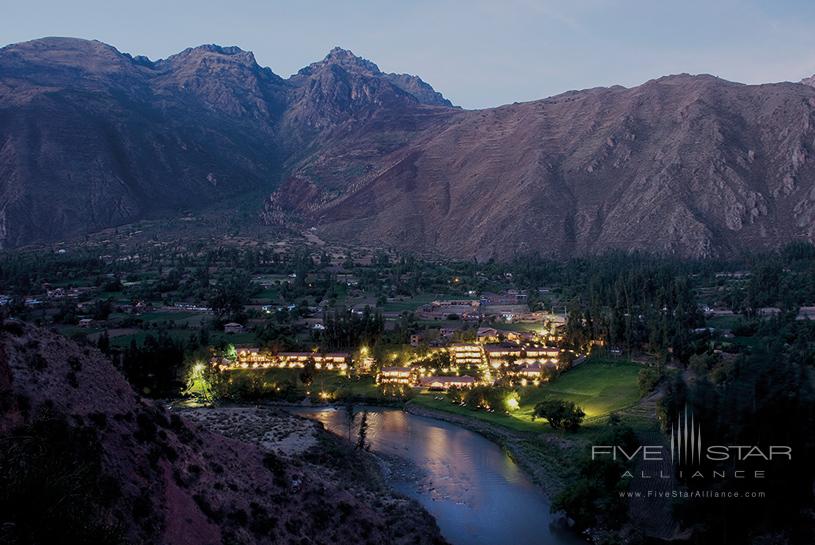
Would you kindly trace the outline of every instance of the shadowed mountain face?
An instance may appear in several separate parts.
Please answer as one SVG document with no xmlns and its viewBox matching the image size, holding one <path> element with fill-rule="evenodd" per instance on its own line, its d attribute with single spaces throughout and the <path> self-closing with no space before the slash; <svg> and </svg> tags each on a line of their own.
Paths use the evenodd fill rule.
<svg viewBox="0 0 815 545">
<path fill-rule="evenodd" d="M 245 196 L 263 210 L 258 221 L 297 227 L 314 225 L 323 236 L 467 258 L 505 258 L 532 251 L 563 256 L 633 248 L 700 257 L 777 246 L 788 241 L 815 238 L 815 88 L 806 82 L 745 86 L 709 76 L 670 75 L 634 88 L 611 87 L 572 92 L 538 101 L 478 111 L 460 110 L 416 76 L 382 73 L 376 65 L 339 48 L 286 80 L 257 65 L 252 54 L 233 47 L 201 46 L 157 62 L 131 57 L 98 42 L 52 38 L 8 46 L 0 51 L 0 240 L 5 247 L 66 237 L 151 216 L 215 205 L 226 197 Z"/>
</svg>

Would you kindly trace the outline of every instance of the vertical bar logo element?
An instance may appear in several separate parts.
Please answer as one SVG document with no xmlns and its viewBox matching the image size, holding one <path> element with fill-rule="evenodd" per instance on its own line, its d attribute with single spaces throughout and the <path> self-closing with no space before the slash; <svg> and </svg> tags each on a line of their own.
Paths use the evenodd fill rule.
<svg viewBox="0 0 815 545">
<path fill-rule="evenodd" d="M 671 436 L 670 443 L 671 459 L 673 464 L 684 465 L 692 465 L 701 463 L 702 453 L 701 425 L 696 423 L 693 414 L 686 405 L 684 412 L 677 415 L 676 422 L 671 427 Z"/>
</svg>

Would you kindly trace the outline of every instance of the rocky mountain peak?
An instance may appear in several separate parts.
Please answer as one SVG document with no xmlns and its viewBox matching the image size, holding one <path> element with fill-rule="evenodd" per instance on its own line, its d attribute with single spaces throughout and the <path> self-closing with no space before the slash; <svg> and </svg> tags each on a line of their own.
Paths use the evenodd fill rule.
<svg viewBox="0 0 815 545">
<path fill-rule="evenodd" d="M 430 85 L 417 76 L 406 74 L 399 74 L 391 73 L 383 76 L 394 85 L 398 87 L 402 90 L 410 94 L 422 104 L 453 107 L 453 103 L 436 90 Z"/>
<path fill-rule="evenodd" d="M 170 56 L 165 61 L 172 64 L 195 63 L 199 63 L 206 60 L 217 59 L 222 62 L 232 63 L 255 69 L 260 68 L 255 59 L 254 54 L 250 51 L 246 51 L 236 46 L 221 46 L 214 44 L 206 44 L 195 47 L 188 48 L 180 53 Z"/>
<path fill-rule="evenodd" d="M 815 87 L 815 75 L 802 79 L 800 83 L 810 86 Z"/>
<path fill-rule="evenodd" d="M 315 77 L 326 72 L 338 69 L 347 74 L 365 78 L 372 78 L 383 80 L 395 88 L 397 93 L 401 91 L 422 104 L 447 106 L 452 107 L 452 103 L 417 76 L 407 74 L 383 73 L 377 65 L 371 61 L 355 54 L 351 51 L 340 47 L 334 47 L 323 60 L 314 63 L 300 70 L 294 78 Z"/>
<path fill-rule="evenodd" d="M 368 76 L 377 76 L 382 74 L 378 66 L 374 63 L 366 59 L 356 55 L 350 51 L 337 46 L 330 50 L 323 60 L 313 63 L 299 71 L 297 75 L 310 76 L 326 68 L 335 67 L 339 67 L 350 73 Z"/>
</svg>

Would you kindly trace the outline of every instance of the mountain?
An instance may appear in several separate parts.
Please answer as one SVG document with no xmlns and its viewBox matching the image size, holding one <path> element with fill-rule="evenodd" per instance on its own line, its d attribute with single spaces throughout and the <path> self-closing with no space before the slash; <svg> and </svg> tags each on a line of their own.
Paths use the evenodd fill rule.
<svg viewBox="0 0 815 545">
<path fill-rule="evenodd" d="M 260 222 L 299 229 L 314 226 L 321 237 L 469 259 L 507 258 L 529 252 L 560 256 L 640 249 L 686 256 L 725 255 L 815 238 L 815 172 L 811 155 L 815 146 L 815 86 L 791 83 L 744 85 L 705 75 L 669 75 L 632 88 L 614 87 L 573 91 L 542 100 L 474 111 L 460 110 L 416 76 L 383 73 L 375 64 L 339 47 L 286 80 L 257 65 L 252 54 L 235 47 L 201 46 L 157 62 L 125 54 L 98 42 L 51 38 L 4 47 L 0 52 L 0 240 L 5 248 L 72 236 L 144 218 L 221 205 L 227 199 L 242 198 Z"/>
<path fill-rule="evenodd" d="M 213 47 L 196 48 L 156 63 L 122 54 L 99 42 L 69 39 L 46 39 L 0 49 L 0 238 L 5 246 L 51 240 L 129 222 L 153 214 L 206 205 L 227 196 L 270 187 L 281 165 L 274 141 L 274 122 L 280 116 L 288 88 L 283 80 L 256 65 L 251 55 Z"/>
<path fill-rule="evenodd" d="M 811 86 L 815 86 L 815 75 L 814 75 L 807 78 L 803 79 L 800 83 Z"/>
<path fill-rule="evenodd" d="M 292 457 L 210 431 L 159 404 L 140 398 L 112 365 L 95 349 L 84 348 L 56 334 L 15 321 L 4 321 L 0 328 L 0 541 L 5 544 L 30 543 L 69 543 L 260 544 L 276 543 L 445 544 L 432 518 L 414 502 L 368 485 L 365 467 L 377 464 L 359 453 L 341 454 L 352 449 L 320 429 L 323 448 L 318 454 Z M 235 430 L 239 423 L 234 412 L 222 427 Z M 343 471 L 334 471 L 330 463 L 342 464 Z M 269 435 L 267 426 L 259 435 Z"/>
<path fill-rule="evenodd" d="M 746 86 L 707 76 L 681 75 L 661 78 L 631 89 L 616 87 L 567 93 L 550 99 L 480 111 L 453 113 L 439 126 L 421 130 L 409 143 L 369 164 L 342 195 L 318 206 L 304 206 L 325 236 L 347 240 L 362 240 L 420 251 L 425 248 L 464 258 L 506 258 L 526 251 L 558 256 L 638 249 L 693 256 L 730 254 L 737 251 L 778 246 L 794 239 L 812 239 L 815 234 L 815 163 L 811 160 L 815 139 L 815 89 L 797 84 Z M 306 165 L 296 179 L 316 179 L 352 169 L 343 147 Z M 352 138 L 347 149 L 359 145 Z"/>
</svg>

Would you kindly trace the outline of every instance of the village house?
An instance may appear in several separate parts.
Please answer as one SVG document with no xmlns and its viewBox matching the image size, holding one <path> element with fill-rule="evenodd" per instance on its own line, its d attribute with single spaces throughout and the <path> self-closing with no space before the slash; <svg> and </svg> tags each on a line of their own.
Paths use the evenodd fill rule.
<svg viewBox="0 0 815 545">
<path fill-rule="evenodd" d="M 476 320 L 480 318 L 480 302 L 476 300 L 444 300 L 442 301 L 433 301 L 431 304 L 420 307 L 416 312 L 417 318 L 425 320 L 445 320 L 451 317 L 455 317 L 462 320 Z"/>
<path fill-rule="evenodd" d="M 89 328 L 93 326 L 95 321 L 91 318 L 83 318 L 78 321 L 78 326 L 82 328 Z"/>
<path fill-rule="evenodd" d="M 497 329 L 489 327 L 480 327 L 477 331 L 476 337 L 479 342 L 484 343 L 489 343 L 498 341 L 499 336 L 499 332 Z"/>
<path fill-rule="evenodd" d="M 452 345 L 448 349 L 452 359 L 452 363 L 458 366 L 475 365 L 480 365 L 483 361 L 484 352 L 481 345 L 473 343 L 457 343 Z"/>
<path fill-rule="evenodd" d="M 498 369 L 511 363 L 518 364 L 527 364 L 538 363 L 544 361 L 557 362 L 560 352 L 559 348 L 549 347 L 527 346 L 505 343 L 503 344 L 484 345 L 484 351 L 491 367 Z"/>
<path fill-rule="evenodd" d="M 418 334 L 412 334 L 410 337 L 410 345 L 413 347 L 418 347 L 422 344 L 423 339 L 422 335 Z"/>
<path fill-rule="evenodd" d="M 379 384 L 395 384 L 410 385 L 412 381 L 412 369 L 409 367 L 383 367 L 379 375 Z"/>
<path fill-rule="evenodd" d="M 532 332 L 522 331 L 506 330 L 502 332 L 503 337 L 508 341 L 519 343 L 524 342 L 532 342 L 537 341 L 538 335 Z"/>
<path fill-rule="evenodd" d="M 439 335 L 444 338 L 450 338 L 454 336 L 456 332 L 460 330 L 459 328 L 447 327 L 443 327 L 439 329 Z"/>
<path fill-rule="evenodd" d="M 481 295 L 480 301 L 482 306 L 493 305 L 527 305 L 528 297 L 527 295 L 516 290 L 508 290 L 507 292 L 500 294 L 486 292 Z"/>
<path fill-rule="evenodd" d="M 47 297 L 50 299 L 62 299 L 66 297 L 66 291 L 62 288 L 57 288 L 55 289 L 51 289 L 47 290 Z"/>
<path fill-rule="evenodd" d="M 560 355 L 560 349 L 553 347 L 525 347 L 524 352 L 526 358 L 541 360 L 557 361 Z"/>
<path fill-rule="evenodd" d="M 355 361 L 355 370 L 359 373 L 370 373 L 374 366 L 375 361 L 373 357 L 365 355 L 361 357 Z"/>
<path fill-rule="evenodd" d="M 231 334 L 235 334 L 244 332 L 244 327 L 240 324 L 235 322 L 231 322 L 225 324 L 223 328 L 224 333 Z"/>
<path fill-rule="evenodd" d="M 804 306 L 800 307 L 797 315 L 795 320 L 815 320 L 815 306 Z"/>
<path fill-rule="evenodd" d="M 541 380 L 545 378 L 546 365 L 539 363 L 532 363 L 530 364 L 526 364 L 517 371 L 517 376 L 529 380 Z"/>
<path fill-rule="evenodd" d="M 422 377 L 419 382 L 420 386 L 432 390 L 443 390 L 445 391 L 452 387 L 467 388 L 474 386 L 476 383 L 476 378 L 469 376 L 431 376 L 429 377 Z"/>
<path fill-rule="evenodd" d="M 236 350 L 238 360 L 232 365 L 227 365 L 228 368 L 255 368 L 259 369 L 266 368 L 303 368 L 310 359 L 314 361 L 315 369 L 336 370 L 346 370 L 351 360 L 350 354 L 346 352 L 321 353 L 317 352 L 283 352 L 275 353 L 271 351 L 253 347 L 242 347 Z"/>
<path fill-rule="evenodd" d="M 517 316 L 524 315 L 530 311 L 527 305 L 504 304 L 505 305 L 486 305 L 481 307 L 483 315 L 488 318 L 496 318 L 506 322 L 514 322 Z"/>
</svg>

